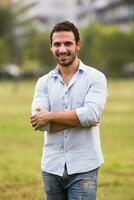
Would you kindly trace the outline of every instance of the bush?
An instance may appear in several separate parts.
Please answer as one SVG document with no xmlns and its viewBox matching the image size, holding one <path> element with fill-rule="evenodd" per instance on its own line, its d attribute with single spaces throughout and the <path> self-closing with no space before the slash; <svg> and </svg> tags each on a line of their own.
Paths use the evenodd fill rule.
<svg viewBox="0 0 134 200">
<path fill-rule="evenodd" d="M 121 30 L 117 26 L 113 25 L 106 26 L 102 25 L 93 25 L 84 30 L 83 33 L 83 43 L 82 48 L 80 53 L 80 57 L 85 60 L 86 63 L 99 69 L 105 72 L 108 76 L 113 77 L 117 77 L 122 75 L 122 68 L 126 63 L 133 62 L 134 60 L 134 32 L 132 28 L 131 31 L 129 31 L 125 32 Z"/>
</svg>

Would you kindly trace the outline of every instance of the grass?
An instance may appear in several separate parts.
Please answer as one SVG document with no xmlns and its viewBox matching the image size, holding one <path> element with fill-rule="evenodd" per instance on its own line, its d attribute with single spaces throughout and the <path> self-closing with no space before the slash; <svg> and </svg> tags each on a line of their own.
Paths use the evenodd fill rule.
<svg viewBox="0 0 134 200">
<path fill-rule="evenodd" d="M 7 82 L 1 81 L 0 84 L 0 155 L 0 200 L 43 200 L 42 184 L 40 170 L 40 162 L 43 140 L 43 134 L 39 133 L 35 133 L 32 129 L 29 121 L 31 104 L 35 83 L 34 81 L 28 81 L 17 83 Z M 102 117 L 101 130 L 101 137 L 103 150 L 105 159 L 105 163 L 100 169 L 97 200 L 134 200 L 134 194 L 134 136 L 133 132 L 134 128 L 134 80 L 117 80 L 108 82 L 109 98 Z"/>
</svg>

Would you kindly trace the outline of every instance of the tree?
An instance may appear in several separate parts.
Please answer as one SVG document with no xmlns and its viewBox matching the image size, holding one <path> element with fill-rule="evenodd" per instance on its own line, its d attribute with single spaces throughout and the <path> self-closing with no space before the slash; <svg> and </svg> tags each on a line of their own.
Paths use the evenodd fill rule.
<svg viewBox="0 0 134 200">
<path fill-rule="evenodd" d="M 130 62 L 134 62 L 134 29 L 130 27 L 130 30 L 126 31 L 126 32 L 119 29 L 120 28 L 116 25 L 106 25 L 108 26 L 100 25 L 92 25 L 94 26 L 90 26 L 82 33 L 83 39 L 82 48 L 80 52 L 80 55 L 83 60 L 89 65 L 99 69 L 105 73 L 110 77 L 118 77 L 122 75 L 122 70 L 124 65 Z"/>
<path fill-rule="evenodd" d="M 28 4 L 24 4 L 24 2 L 20 0 L 16 2 L 7 7 L 5 6 L 0 5 L 0 36 L 1 40 L 4 40 L 9 49 L 11 55 L 10 58 L 10 62 L 13 62 L 18 65 L 21 65 L 23 61 L 23 49 L 28 43 L 31 33 L 33 29 L 32 28 L 33 21 L 35 18 L 28 15 L 28 14 L 30 10 L 35 4 L 32 3 Z"/>
<path fill-rule="evenodd" d="M 7 34 L 11 29 L 11 25 L 12 13 L 9 7 L 5 7 L 1 5 L 0 6 L 0 38 L 6 36 L 4 35 L 8 35 Z"/>
</svg>

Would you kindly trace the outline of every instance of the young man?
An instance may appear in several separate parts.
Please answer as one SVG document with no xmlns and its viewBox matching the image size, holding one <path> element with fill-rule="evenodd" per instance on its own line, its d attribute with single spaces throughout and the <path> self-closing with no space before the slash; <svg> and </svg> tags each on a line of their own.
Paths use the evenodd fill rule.
<svg viewBox="0 0 134 200">
<path fill-rule="evenodd" d="M 103 162 L 103 157 L 101 149 L 99 134 L 99 127 L 100 117 L 106 101 L 107 95 L 107 86 L 105 77 L 101 72 L 82 63 L 77 54 L 80 49 L 80 41 L 78 29 L 73 23 L 67 21 L 56 24 L 53 28 L 50 34 L 50 39 L 51 49 L 54 58 L 57 62 L 56 68 L 40 78 L 39 79 L 36 85 L 32 106 L 32 111 L 31 124 L 35 130 L 45 130 L 45 143 L 43 148 L 42 163 L 42 174 L 44 186 L 44 190 L 46 194 L 46 200 L 95 200 L 96 198 L 98 169 Z"/>
</svg>

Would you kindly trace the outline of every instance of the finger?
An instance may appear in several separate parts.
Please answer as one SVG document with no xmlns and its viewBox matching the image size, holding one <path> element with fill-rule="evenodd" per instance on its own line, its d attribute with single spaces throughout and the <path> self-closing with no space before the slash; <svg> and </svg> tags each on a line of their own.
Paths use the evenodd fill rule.
<svg viewBox="0 0 134 200">
<path fill-rule="evenodd" d="M 36 118 L 32 119 L 31 118 L 31 122 L 32 126 L 36 126 L 34 125 L 38 123 L 38 119 Z"/>
<path fill-rule="evenodd" d="M 30 120 L 31 122 L 32 123 L 37 121 L 37 118 L 32 119 Z"/>
<path fill-rule="evenodd" d="M 41 129 L 39 128 L 41 128 L 45 125 L 41 125 L 39 121 L 34 128 L 36 130 L 34 131 L 39 130 Z"/>
<path fill-rule="evenodd" d="M 38 123 L 37 122 L 33 122 L 35 123 L 32 123 L 32 127 L 36 127 Z"/>
<path fill-rule="evenodd" d="M 40 122 L 36 121 L 32 123 L 32 126 L 35 130 L 38 129 L 39 125 L 39 123 Z"/>
<path fill-rule="evenodd" d="M 31 121 L 33 121 L 37 120 L 37 116 L 36 116 L 32 118 L 31 117 Z"/>
<path fill-rule="evenodd" d="M 37 115 L 34 115 L 30 117 L 30 119 L 34 119 Z"/>
<path fill-rule="evenodd" d="M 35 131 L 39 129 L 39 128 L 38 124 L 34 127 Z"/>
</svg>

